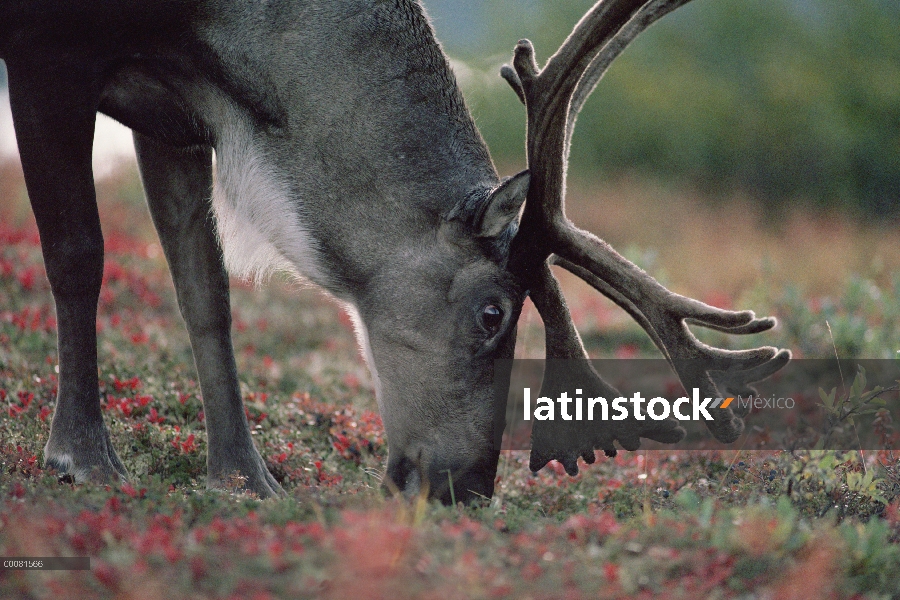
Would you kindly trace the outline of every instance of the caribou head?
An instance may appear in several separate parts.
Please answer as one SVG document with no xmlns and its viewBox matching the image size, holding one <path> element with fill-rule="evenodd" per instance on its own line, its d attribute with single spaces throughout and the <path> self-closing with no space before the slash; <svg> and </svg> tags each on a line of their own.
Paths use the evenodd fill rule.
<svg viewBox="0 0 900 600">
<path fill-rule="evenodd" d="M 452 480 L 456 498 L 491 495 L 498 457 L 492 439 L 498 413 L 487 395 L 492 361 L 511 356 L 515 340 L 515 322 L 526 296 L 531 297 L 545 325 L 547 358 L 574 361 L 562 374 L 549 365 L 540 394 L 555 398 L 557 390 L 580 388 L 610 397 L 618 395 L 589 365 L 586 354 L 550 266 L 555 264 L 577 275 L 629 313 L 644 328 L 688 390 L 698 388 L 702 395 L 748 394 L 749 384 L 766 378 L 788 363 L 790 351 L 767 347 L 735 352 L 706 346 L 693 335 L 688 325 L 696 325 L 734 334 L 765 332 L 776 324 L 775 318 L 757 318 L 752 311 L 725 311 L 673 293 L 591 233 L 578 229 L 565 215 L 565 180 L 570 141 L 578 113 L 610 64 L 641 31 L 688 0 L 601 0 L 585 15 L 562 46 L 540 70 L 531 42 L 523 40 L 516 45 L 513 63 L 500 71 L 527 109 L 527 170 L 506 180 L 496 191 L 452 209 L 446 219 L 467 224 L 469 237 L 489 239 L 479 261 L 473 263 L 474 247 L 466 252 L 471 266 L 458 270 L 466 309 L 450 312 L 437 328 L 450 328 L 431 343 L 445 347 L 439 360 L 426 371 L 437 374 L 442 386 L 451 381 L 462 385 L 454 395 L 435 390 L 425 410 L 402 403 L 404 425 L 399 436 L 390 430 L 397 406 L 382 406 L 392 446 L 388 474 L 402 490 L 417 492 L 422 481 L 411 469 L 417 462 L 394 457 L 394 442 L 420 433 L 423 443 L 417 457 L 429 457 L 430 486 L 446 501 Z M 593 430 L 567 430 L 564 424 L 536 423 L 530 467 L 535 471 L 557 458 L 571 475 L 578 473 L 577 458 L 593 463 L 595 449 L 615 456 L 617 443 L 628 451 L 638 449 L 641 437 L 671 444 L 681 439 L 685 432 L 672 421 L 598 423 Z M 733 442 L 743 430 L 742 419 L 726 408 L 707 426 L 718 441 Z M 421 362 L 420 354 L 411 354 L 399 360 Z M 451 303 L 461 295 L 449 293 Z M 453 366 L 444 378 L 446 363 Z"/>
</svg>

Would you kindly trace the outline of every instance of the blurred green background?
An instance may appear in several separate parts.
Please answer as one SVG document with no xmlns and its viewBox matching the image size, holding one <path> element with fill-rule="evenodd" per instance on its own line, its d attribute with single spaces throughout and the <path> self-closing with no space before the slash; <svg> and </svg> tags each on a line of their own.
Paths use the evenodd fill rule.
<svg viewBox="0 0 900 600">
<path fill-rule="evenodd" d="M 788 199 L 793 206 L 840 208 L 871 215 L 887 216 L 900 214 L 900 1 L 884 0 L 696 0 L 668 16 L 639 37 L 614 64 L 581 115 L 574 139 L 571 169 L 576 178 L 596 175 L 610 180 L 627 174 L 721 198 L 737 193 L 776 207 Z M 523 165 L 524 110 L 497 73 L 520 37 L 534 41 L 541 64 L 556 49 L 593 0 L 493 0 L 479 3 L 462 0 L 424 0 L 482 131 L 499 165 Z"/>
<path fill-rule="evenodd" d="M 842 208 L 865 215 L 896 216 L 900 213 L 900 0 L 694 0 L 644 33 L 613 66 L 582 113 L 575 135 L 571 166 L 574 177 L 611 182 L 626 176 L 671 188 L 700 193 L 713 199 L 741 195 L 775 208 L 789 200 L 791 206 Z M 497 73 L 519 38 L 527 37 L 535 43 L 541 63 L 554 51 L 594 0 L 423 0 L 449 55 L 473 112 L 498 164 L 506 171 L 523 165 L 524 110 Z M 0 62 L 0 87 L 5 79 Z"/>
</svg>

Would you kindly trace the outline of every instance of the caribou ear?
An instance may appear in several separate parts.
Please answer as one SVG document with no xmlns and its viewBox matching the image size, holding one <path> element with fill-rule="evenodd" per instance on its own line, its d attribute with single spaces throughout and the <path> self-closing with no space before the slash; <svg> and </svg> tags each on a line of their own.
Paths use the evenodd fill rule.
<svg viewBox="0 0 900 600">
<path fill-rule="evenodd" d="M 478 237 L 490 238 L 497 237 L 506 230 L 509 225 L 519 220 L 522 208 L 527 195 L 530 178 L 530 173 L 526 170 L 503 181 L 500 186 L 493 190 L 484 201 L 477 214 L 474 224 L 474 228 Z"/>
</svg>

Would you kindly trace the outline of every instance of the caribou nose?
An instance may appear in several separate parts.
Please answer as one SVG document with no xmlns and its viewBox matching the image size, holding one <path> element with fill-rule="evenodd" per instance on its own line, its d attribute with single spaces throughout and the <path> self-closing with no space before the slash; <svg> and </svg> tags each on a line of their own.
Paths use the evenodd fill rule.
<svg viewBox="0 0 900 600">
<path fill-rule="evenodd" d="M 386 476 L 383 486 L 387 491 L 393 493 L 400 492 L 407 498 L 412 498 L 419 494 L 421 487 L 421 481 L 420 468 L 417 461 L 414 461 L 406 457 L 402 457 L 398 460 L 389 460 Z"/>
</svg>

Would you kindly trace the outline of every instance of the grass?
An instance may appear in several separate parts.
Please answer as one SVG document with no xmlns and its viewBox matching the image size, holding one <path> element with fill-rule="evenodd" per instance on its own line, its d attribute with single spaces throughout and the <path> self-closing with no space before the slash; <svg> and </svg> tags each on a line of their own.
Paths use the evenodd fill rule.
<svg viewBox="0 0 900 600">
<path fill-rule="evenodd" d="M 319 292 L 277 281 L 259 290 L 233 285 L 234 337 L 245 403 L 259 449 L 290 497 L 266 502 L 244 494 L 205 490 L 205 426 L 186 333 L 178 315 L 173 290 L 133 172 L 126 170 L 97 184 L 107 246 L 106 274 L 98 318 L 101 394 L 107 425 L 132 479 L 120 487 L 75 486 L 40 468 L 56 392 L 55 331 L 52 302 L 17 165 L 4 163 L 0 173 L 0 556 L 90 555 L 90 572 L 0 572 L 0 597 L 290 598 L 580 598 L 663 597 L 884 598 L 900 595 L 900 463 L 891 452 L 623 452 L 568 477 L 556 462 L 532 476 L 525 452 L 503 454 L 495 498 L 486 507 L 468 508 L 396 500 L 379 489 L 387 449 L 368 374 L 358 354 L 348 317 Z M 622 181 L 608 188 L 575 187 L 571 211 L 580 222 L 616 243 L 671 286 L 720 305 L 746 307 L 781 317 L 781 327 L 759 339 L 809 356 L 896 357 L 900 344 L 900 280 L 890 274 L 900 259 L 898 234 L 840 219 L 787 213 L 774 233 L 748 203 L 714 207 L 687 196 Z M 639 329 L 581 284 L 566 278 L 564 283 L 578 325 L 593 356 L 651 356 L 654 351 Z M 518 355 L 539 357 L 543 341 L 538 316 L 530 307 L 523 318 Z M 753 344 L 708 333 L 710 343 Z M 589 211 L 588 197 L 597 198 L 602 210 Z"/>
</svg>

